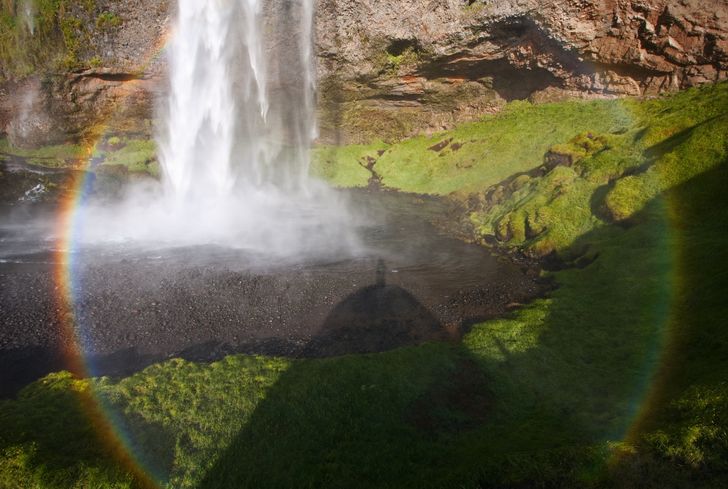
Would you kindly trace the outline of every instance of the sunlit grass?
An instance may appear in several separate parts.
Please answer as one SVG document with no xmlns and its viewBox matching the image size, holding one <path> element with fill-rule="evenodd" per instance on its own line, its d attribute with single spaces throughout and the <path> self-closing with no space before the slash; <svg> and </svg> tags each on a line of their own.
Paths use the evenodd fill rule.
<svg viewBox="0 0 728 489">
<path fill-rule="evenodd" d="M 84 145 L 68 143 L 55 145 L 45 146 L 35 149 L 25 149 L 14 146 L 5 138 L 0 137 L 0 154 L 17 156 L 25 160 L 30 164 L 47 167 L 55 168 L 72 166 L 71 167 L 77 166 L 79 161 L 84 161 L 88 156 L 88 152 Z"/>
<path fill-rule="evenodd" d="M 311 174 L 326 181 L 332 185 L 339 187 L 363 187 L 367 185 L 372 175 L 367 166 L 371 159 L 377 160 L 379 153 L 388 146 L 380 141 L 367 145 L 352 145 L 339 147 L 333 146 L 319 146 L 314 148 L 311 153 Z"/>
</svg>

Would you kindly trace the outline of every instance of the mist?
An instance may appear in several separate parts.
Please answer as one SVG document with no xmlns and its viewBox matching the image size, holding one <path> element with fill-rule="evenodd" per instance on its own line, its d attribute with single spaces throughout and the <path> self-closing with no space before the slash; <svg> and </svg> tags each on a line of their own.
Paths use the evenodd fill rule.
<svg viewBox="0 0 728 489">
<path fill-rule="evenodd" d="M 221 245 L 279 258 L 343 256 L 357 252 L 356 223 L 345 197 L 309 175 L 309 148 L 317 133 L 315 118 L 315 66 L 312 46 L 313 0 L 305 0 L 291 8 L 297 12 L 279 13 L 279 19 L 265 19 L 261 1 L 211 2 L 179 0 L 174 33 L 167 50 L 169 73 L 167 90 L 158 103 L 156 136 L 162 175 L 160 184 L 140 183 L 127 189 L 122 199 L 113 203 L 89 200 L 77 210 L 74 242 L 81 245 L 122 244 L 169 246 Z M 264 28 L 272 22 L 285 30 Z M 279 60 L 269 65 L 267 59 Z"/>
</svg>

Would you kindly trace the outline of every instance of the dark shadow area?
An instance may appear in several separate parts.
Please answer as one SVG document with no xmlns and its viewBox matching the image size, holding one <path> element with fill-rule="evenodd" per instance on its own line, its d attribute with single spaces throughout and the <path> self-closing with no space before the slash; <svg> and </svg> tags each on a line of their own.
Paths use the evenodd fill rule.
<svg viewBox="0 0 728 489">
<path fill-rule="evenodd" d="M 517 340 L 492 323 L 490 331 L 478 330 L 467 344 L 435 343 L 383 353 L 298 362 L 287 370 L 258 405 L 249 422 L 207 474 L 200 487 L 470 487 L 489 488 L 562 487 L 637 488 L 719 487 L 723 476 L 718 467 L 693 467 L 665 457 L 638 442 L 638 450 L 614 459 L 600 445 L 606 440 L 620 440 L 631 424 L 635 409 L 643 400 L 662 350 L 659 340 L 669 320 L 687 320 L 677 313 L 668 280 L 673 264 L 665 251 L 674 243 L 666 240 L 667 215 L 663 196 L 652 201 L 639 215 L 640 225 L 626 229 L 609 225 L 580 237 L 574 247 L 597 246 L 602 252 L 594 262 L 561 276 L 562 286 L 545 309 L 528 305 L 525 310 L 545 311 L 535 343 L 525 348 L 512 345 Z M 717 346 L 707 363 L 699 353 L 726 332 L 718 331 L 727 283 L 719 276 L 720 289 L 691 305 L 701 312 L 691 323 L 712 323 L 712 333 L 682 332 L 680 350 L 688 344 L 690 356 L 680 355 L 665 379 L 674 397 L 697 381 L 720 382 L 725 350 Z M 693 180 L 668 196 L 713 206 L 716 202 L 700 192 L 707 189 L 715 199 L 725 181 L 726 167 Z M 382 284 L 371 286 L 335 308 L 334 318 L 356 317 L 362 303 L 377 304 L 373 294 Z M 711 225 L 714 240 L 727 215 L 722 206 L 709 214 L 723 216 Z M 691 219 L 707 209 L 687 203 L 684 217 Z M 705 379 L 700 372 L 709 365 L 719 370 Z M 700 279 L 707 270 L 697 271 L 693 278 Z M 689 366 L 699 367 L 692 375 Z"/>
<path fill-rule="evenodd" d="M 78 78 L 73 81 L 78 81 L 87 78 L 92 78 L 109 82 L 127 82 L 140 79 L 144 76 L 135 73 L 113 72 L 108 72 L 90 69 L 82 72 L 78 74 Z"/>
<path fill-rule="evenodd" d="M 304 356 L 335 356 L 347 354 L 368 353 L 385 351 L 430 340 L 446 339 L 447 335 L 442 325 L 412 294 L 400 287 L 386 284 L 386 264 L 380 259 L 377 266 L 375 284 L 361 289 L 348 297 L 334 307 L 324 322 L 319 333 L 303 350 Z"/>
<path fill-rule="evenodd" d="M 13 398 L 22 388 L 52 372 L 59 371 L 67 367 L 66 359 L 59 350 L 39 346 L 30 346 L 9 350 L 0 350 L 0 399 Z"/>
<path fill-rule="evenodd" d="M 115 377 L 126 377 L 166 358 L 156 355 L 140 353 L 137 347 L 125 348 L 106 355 L 93 355 L 83 358 L 65 351 L 63 345 L 30 346 L 11 350 L 4 349 L 0 350 L 0 399 L 12 398 L 26 386 L 44 377 L 50 373 L 66 370 L 75 365 L 89 365 L 91 375 L 101 375 Z M 195 361 L 207 361 L 205 357 L 193 354 L 199 350 L 212 351 L 218 359 L 219 347 L 204 344 L 183 352 L 178 356 Z M 85 375 L 90 372 L 73 372 L 78 375 Z M 224 350 L 223 356 L 233 352 Z"/>
<path fill-rule="evenodd" d="M 486 60 L 480 60 L 454 55 L 447 58 L 434 61 L 420 69 L 418 73 L 430 79 L 439 78 L 455 77 L 459 78 L 464 77 L 470 80 L 480 80 L 486 77 L 492 78 L 492 87 L 498 95 L 506 101 L 521 100 L 527 99 L 532 93 L 554 86 L 559 86 L 560 81 L 546 69 L 538 68 L 530 69 L 514 67 L 506 59 Z"/>
</svg>

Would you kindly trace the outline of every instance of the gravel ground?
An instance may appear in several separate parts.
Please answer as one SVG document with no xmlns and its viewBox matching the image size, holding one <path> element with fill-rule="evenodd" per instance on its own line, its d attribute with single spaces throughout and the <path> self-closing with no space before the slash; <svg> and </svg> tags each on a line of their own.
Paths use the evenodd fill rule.
<svg viewBox="0 0 728 489">
<path fill-rule="evenodd" d="M 241 252 L 203 247 L 156 252 L 114 253 L 91 250 L 78 255 L 74 271 L 75 325 L 92 375 L 124 376 L 155 362 L 177 356 L 198 361 L 211 361 L 231 353 L 240 352 L 298 357 L 324 356 L 381 351 L 430 340 L 456 340 L 474 322 L 497 315 L 544 292 L 547 286 L 536 279 L 537 273 L 502 258 L 495 258 L 482 248 L 444 236 L 428 223 L 427 217 L 438 209 L 396 195 L 383 199 L 391 211 L 387 223 L 366 231 L 378 237 L 379 251 L 355 258 L 330 262 L 269 265 L 251 269 Z M 12 396 L 24 385 L 52 371 L 69 368 L 67 352 L 77 342 L 63 326 L 70 318 L 60 301 L 53 256 L 47 249 L 0 262 L 0 396 Z M 13 233 L 5 228 L 3 242 Z"/>
</svg>

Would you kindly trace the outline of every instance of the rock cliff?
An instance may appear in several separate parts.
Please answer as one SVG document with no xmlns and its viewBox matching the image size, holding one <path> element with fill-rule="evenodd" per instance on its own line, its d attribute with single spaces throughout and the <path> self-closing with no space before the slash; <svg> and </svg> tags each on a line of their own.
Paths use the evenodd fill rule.
<svg viewBox="0 0 728 489">
<path fill-rule="evenodd" d="M 402 0 L 387 2 L 372 0 L 321 0 L 319 6 L 318 39 L 324 138 L 348 142 L 384 135 L 395 139 L 424 130 L 435 131 L 498 109 L 506 101 L 520 98 L 540 102 L 573 97 L 603 97 L 652 95 L 725 78 L 728 65 L 728 4 L 725 0 L 637 1 L 613 0 L 467 0 Z"/>
<path fill-rule="evenodd" d="M 114 132 L 150 133 L 153 102 L 164 73 L 164 62 L 161 54 L 169 27 L 168 0 L 9 0 L 0 6 L 0 128 L 0 137 L 4 132 L 15 146 L 33 147 L 72 139 L 76 140 L 94 136 L 102 127 Z"/>
<path fill-rule="evenodd" d="M 728 4 L 727 0 L 387 0 L 317 0 L 317 44 L 321 141 L 332 143 L 363 142 L 374 138 L 397 139 L 418 133 L 437 131 L 500 109 L 509 100 L 528 99 L 536 103 L 575 97 L 647 96 L 724 79 L 728 68 Z M 45 10 L 27 14 L 27 1 L 5 2 L 1 20 L 4 31 L 0 37 L 0 76 L 5 80 L 0 87 L 0 133 L 6 133 L 15 145 L 30 146 L 89 135 L 102 123 L 116 131 L 150 133 L 154 95 L 163 83 L 163 58 L 159 54 L 169 29 L 170 5 L 167 0 L 56 0 L 40 3 Z M 266 12 L 281 12 L 287 0 L 269 0 Z"/>
</svg>

